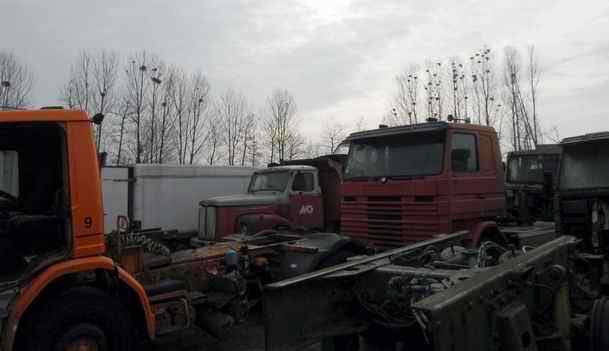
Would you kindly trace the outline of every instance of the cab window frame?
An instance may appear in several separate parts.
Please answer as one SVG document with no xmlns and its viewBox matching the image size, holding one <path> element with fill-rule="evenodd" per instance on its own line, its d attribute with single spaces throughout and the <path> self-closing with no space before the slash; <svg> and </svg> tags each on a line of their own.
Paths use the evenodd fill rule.
<svg viewBox="0 0 609 351">
<path fill-rule="evenodd" d="M 314 174 L 314 172 L 306 171 L 297 171 L 292 180 L 292 185 L 291 183 L 290 190 L 291 192 L 296 194 L 303 193 L 315 193 L 317 189 L 316 178 Z M 305 177 L 309 176 L 311 179 L 311 189 L 303 190 L 298 190 L 294 189 L 294 185 L 296 182 L 296 177 L 301 176 Z M 305 184 L 307 183 L 305 180 Z"/>
<path fill-rule="evenodd" d="M 465 174 L 480 173 L 480 157 L 478 135 L 475 133 L 457 131 L 452 133 L 450 144 L 450 169 L 452 173 L 457 174 Z M 464 170 L 455 170 L 455 164 L 452 153 L 453 153 L 455 144 L 455 137 L 461 136 L 472 137 L 473 141 L 474 153 L 470 153 L 470 157 L 475 157 L 475 168 L 470 170 L 469 166 L 469 162 L 467 162 L 467 168 Z"/>
</svg>

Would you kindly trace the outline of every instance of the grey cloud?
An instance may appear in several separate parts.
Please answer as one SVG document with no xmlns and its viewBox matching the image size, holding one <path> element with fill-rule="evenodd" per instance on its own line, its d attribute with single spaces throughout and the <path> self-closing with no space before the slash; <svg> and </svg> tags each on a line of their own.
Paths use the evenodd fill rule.
<svg viewBox="0 0 609 351">
<path fill-rule="evenodd" d="M 587 12 L 563 10 L 568 0 L 517 1 L 361 0 L 335 4 L 332 0 L 321 1 L 275 0 L 264 1 L 182 0 L 174 2 L 154 0 L 56 1 L 20 1 L 0 0 L 0 49 L 12 50 L 32 67 L 37 78 L 35 104 L 54 103 L 60 86 L 65 82 L 70 64 L 81 49 L 111 49 L 126 57 L 137 51 L 146 50 L 170 62 L 206 72 L 215 93 L 230 87 L 243 91 L 254 104 L 262 105 L 266 96 L 277 86 L 293 91 L 302 116 L 317 116 L 324 111 L 339 111 L 341 120 L 356 119 L 366 100 L 378 110 L 368 113 L 374 120 L 384 113 L 378 96 L 391 96 L 394 75 L 409 63 L 466 54 L 487 43 L 497 49 L 505 45 L 523 46 L 535 42 L 546 61 L 547 72 L 543 84 L 552 85 L 546 90 L 553 95 L 542 95 L 540 114 L 554 116 L 547 122 L 568 125 L 570 106 L 575 106 L 591 115 L 606 110 L 606 104 L 598 92 L 607 87 L 599 76 L 607 73 L 609 5 L 601 0 L 586 3 L 596 9 L 593 18 Z M 595 85 L 597 90 L 585 92 L 597 97 L 582 102 L 585 97 L 574 91 Z M 325 5 L 339 6 L 332 16 L 324 17 Z M 349 102 L 357 102 L 358 107 L 349 108 Z M 596 68 L 582 67 L 581 62 Z M 561 96 L 560 102 L 552 96 Z"/>
</svg>

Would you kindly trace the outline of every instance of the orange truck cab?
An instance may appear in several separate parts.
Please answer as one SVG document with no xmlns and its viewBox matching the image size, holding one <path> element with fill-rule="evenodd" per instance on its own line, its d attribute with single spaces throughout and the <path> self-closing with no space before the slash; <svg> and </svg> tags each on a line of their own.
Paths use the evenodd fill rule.
<svg viewBox="0 0 609 351">
<path fill-rule="evenodd" d="M 42 109 L 27 111 L 0 111 L 0 325 L 2 350 L 20 350 L 77 349 L 78 345 L 105 344 L 106 349 L 123 350 L 124 336 L 131 331 L 127 324 L 138 326 L 138 332 L 153 337 L 155 318 L 143 287 L 105 255 L 105 244 L 103 225 L 103 211 L 98 161 L 92 137 L 91 122 L 85 112 L 56 109 Z M 88 314 L 90 322 L 76 317 L 84 313 Z M 130 301 L 124 306 L 118 301 Z M 81 323 L 69 323 L 78 319 Z M 110 297 L 121 296 L 121 300 Z"/>
<path fill-rule="evenodd" d="M 483 234 L 497 233 L 498 229 L 493 220 L 504 212 L 505 206 L 503 169 L 497 135 L 493 128 L 465 123 L 451 123 L 440 121 L 394 127 L 384 127 L 374 130 L 352 133 L 346 140 L 350 147 L 342 184 L 341 233 L 381 249 L 399 247 L 405 244 L 428 239 L 437 234 L 470 229 L 472 242 L 477 242 Z"/>
</svg>

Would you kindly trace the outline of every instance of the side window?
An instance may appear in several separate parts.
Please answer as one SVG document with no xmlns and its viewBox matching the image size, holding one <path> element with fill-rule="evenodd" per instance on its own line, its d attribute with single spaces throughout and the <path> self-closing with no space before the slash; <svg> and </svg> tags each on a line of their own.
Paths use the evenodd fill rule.
<svg viewBox="0 0 609 351">
<path fill-rule="evenodd" d="M 9 194 L 15 197 L 19 197 L 19 160 L 17 151 L 7 150 L 0 150 L 0 190 Z"/>
<path fill-rule="evenodd" d="M 310 192 L 314 191 L 314 178 L 312 173 L 303 173 L 301 172 L 296 175 L 293 182 L 292 189 L 293 191 L 306 192 Z"/>
<path fill-rule="evenodd" d="M 454 133 L 452 138 L 451 159 L 452 170 L 455 172 L 476 172 L 479 170 L 477 149 L 476 144 L 476 136 L 472 134 Z"/>
</svg>

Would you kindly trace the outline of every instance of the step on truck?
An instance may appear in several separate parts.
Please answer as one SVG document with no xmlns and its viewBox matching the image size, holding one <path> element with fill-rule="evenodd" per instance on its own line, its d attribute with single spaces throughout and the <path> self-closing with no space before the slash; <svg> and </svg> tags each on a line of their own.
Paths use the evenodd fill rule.
<svg viewBox="0 0 609 351">
<path fill-rule="evenodd" d="M 334 264 L 336 250 L 348 247 L 350 240 L 332 233 L 314 233 L 305 238 L 287 235 L 276 237 L 267 244 L 231 242 L 173 251 L 144 235 L 128 231 L 128 220 L 120 218 L 112 235 L 105 235 L 100 173 L 91 124 L 101 122 L 102 116 L 97 114 L 91 121 L 84 111 L 55 109 L 0 111 L 0 350 L 71 350 L 75 349 L 129 351 L 141 340 L 149 340 L 196 325 L 219 337 L 227 328 L 243 320 L 247 311 L 260 297 L 260 285 Z"/>
</svg>

